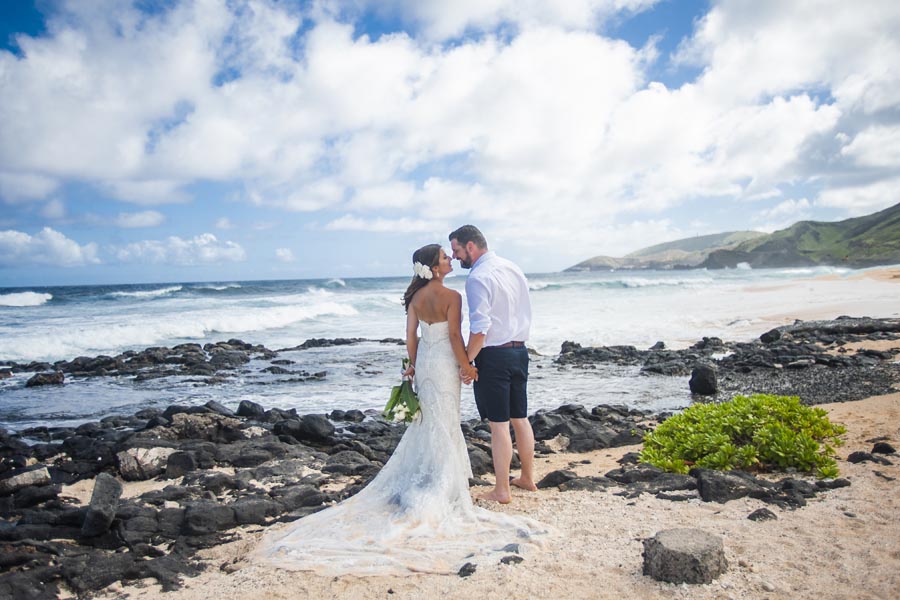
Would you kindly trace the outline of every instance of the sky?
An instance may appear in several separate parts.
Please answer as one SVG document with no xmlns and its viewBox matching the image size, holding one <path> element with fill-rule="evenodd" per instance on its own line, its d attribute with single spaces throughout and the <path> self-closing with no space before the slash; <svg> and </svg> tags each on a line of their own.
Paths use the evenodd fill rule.
<svg viewBox="0 0 900 600">
<path fill-rule="evenodd" d="M 834 221 L 879 211 L 900 201 L 900 7 L 896 0 L 720 0 L 315 0 L 15 0 L 0 2 L 0 287 L 410 275 L 411 252 L 470 222 L 480 227 L 492 248 L 532 273 L 559 271 L 594 255 L 616 256 L 675 239 L 735 230 L 775 231 L 800 220 Z"/>
</svg>

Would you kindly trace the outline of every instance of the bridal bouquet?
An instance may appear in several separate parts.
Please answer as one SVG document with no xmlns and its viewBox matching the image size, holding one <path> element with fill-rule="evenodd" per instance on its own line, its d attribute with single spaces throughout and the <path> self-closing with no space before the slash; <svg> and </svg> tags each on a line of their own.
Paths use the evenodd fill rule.
<svg viewBox="0 0 900 600">
<path fill-rule="evenodd" d="M 419 402 L 416 394 L 409 379 L 404 378 L 399 385 L 392 388 L 390 397 L 384 409 L 383 414 L 385 418 L 395 422 L 412 422 L 415 417 L 420 413 Z M 404 358 L 402 364 L 403 372 L 408 368 L 410 362 L 408 358 Z"/>
</svg>

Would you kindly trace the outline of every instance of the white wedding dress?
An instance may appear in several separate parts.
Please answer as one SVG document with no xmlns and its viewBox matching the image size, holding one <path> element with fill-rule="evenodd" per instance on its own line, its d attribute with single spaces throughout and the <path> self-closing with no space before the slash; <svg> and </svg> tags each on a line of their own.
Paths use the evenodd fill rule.
<svg viewBox="0 0 900 600">
<path fill-rule="evenodd" d="M 539 543 L 547 528 L 533 520 L 490 511 L 473 505 L 469 491 L 468 480 L 472 474 L 465 443 L 459 424 L 460 382 L 455 358 L 451 348 L 447 322 L 429 324 L 421 322 L 422 335 L 417 355 L 416 385 L 422 413 L 408 428 L 389 460 L 370 484 L 354 496 L 334 506 L 291 523 L 283 530 L 266 535 L 255 555 L 264 562 L 283 569 L 313 571 L 322 575 L 398 575 L 414 573 L 456 573 L 465 562 L 494 561 L 512 553 L 511 543 L 517 545 L 519 552 Z"/>
</svg>

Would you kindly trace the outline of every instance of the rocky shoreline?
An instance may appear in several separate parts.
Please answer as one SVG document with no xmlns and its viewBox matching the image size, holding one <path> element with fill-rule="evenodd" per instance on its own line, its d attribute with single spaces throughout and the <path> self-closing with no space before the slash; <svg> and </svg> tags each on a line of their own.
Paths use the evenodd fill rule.
<svg viewBox="0 0 900 600">
<path fill-rule="evenodd" d="M 70 428 L 37 427 L 15 433 L 0 430 L 0 597 L 55 598 L 63 588 L 85 597 L 118 581 L 153 578 L 165 589 L 177 589 L 182 578 L 210 568 L 234 568 L 200 561 L 198 551 L 233 540 L 245 530 L 298 519 L 355 493 L 376 475 L 397 444 L 405 427 L 385 421 L 376 412 L 344 411 L 305 415 L 243 401 L 235 412 L 212 400 L 203 406 L 171 406 L 165 410 L 145 410 L 128 417 L 116 416 Z M 768 332 L 757 343 L 735 344 L 707 338 L 687 350 L 671 351 L 659 346 L 643 352 L 630 347 L 586 348 L 566 342 L 557 360 L 560 365 L 586 369 L 597 363 L 640 364 L 645 372 L 684 375 L 706 365 L 714 370 L 718 400 L 744 391 L 779 393 L 781 384 L 810 404 L 848 400 L 896 390 L 899 379 L 898 349 L 840 352 L 849 343 L 900 339 L 900 320 L 846 319 L 799 323 Z M 850 484 L 847 480 L 816 482 L 790 475 L 778 481 L 742 474 L 695 470 L 689 475 L 672 475 L 638 463 L 632 453 L 603 476 L 580 477 L 566 468 L 545 474 L 538 487 L 563 490 L 603 490 L 628 497 L 650 494 L 671 502 L 697 498 L 717 502 L 750 496 L 783 508 L 801 508 L 809 497 Z M 539 457 L 562 451 L 576 453 L 636 444 L 665 416 L 620 407 L 568 405 L 531 415 Z M 138 357 L 148 370 L 171 368 L 173 356 L 193 355 L 193 364 L 240 365 L 239 353 L 277 358 L 269 350 L 233 340 L 204 348 L 150 349 L 123 359 L 123 365 Z M 462 423 L 477 486 L 491 469 L 488 424 L 472 421 Z M 52 365 L 54 373 L 85 374 L 88 364 L 111 373 L 97 358 Z M 80 481 L 92 487 L 90 502 L 82 502 L 68 494 Z M 881 446 L 856 459 L 880 463 L 893 448 Z M 148 490 L 132 495 L 123 494 L 123 483 L 151 483 Z M 315 344 L 354 343 L 360 340 L 316 340 Z M 35 365 L 12 365 L 14 370 L 34 369 Z"/>
<path fill-rule="evenodd" d="M 807 405 L 857 400 L 896 391 L 900 369 L 894 359 L 900 352 L 900 344 L 884 350 L 865 348 L 847 350 L 849 344 L 900 340 L 900 319 L 883 319 L 840 317 L 831 321 L 801 321 L 765 332 L 754 342 L 726 342 L 714 337 L 706 337 L 686 349 L 669 351 L 661 341 L 646 351 L 630 346 L 583 347 L 573 342 L 564 342 L 556 363 L 573 368 L 590 369 L 599 364 L 638 365 L 642 373 L 675 376 L 692 375 L 699 367 L 713 370 L 711 381 L 696 393 L 717 400 L 726 400 L 738 394 L 762 393 L 798 396 Z"/>
</svg>

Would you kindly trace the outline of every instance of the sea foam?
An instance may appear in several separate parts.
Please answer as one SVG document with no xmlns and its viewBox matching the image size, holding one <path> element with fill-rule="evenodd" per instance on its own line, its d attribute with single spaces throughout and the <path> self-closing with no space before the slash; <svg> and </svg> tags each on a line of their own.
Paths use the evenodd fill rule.
<svg viewBox="0 0 900 600">
<path fill-rule="evenodd" d="M 171 345 L 176 341 L 201 340 L 211 337 L 275 330 L 308 321 L 329 317 L 351 317 L 359 314 L 352 305 L 333 302 L 321 302 L 303 305 L 260 307 L 249 306 L 186 311 L 178 314 L 176 318 L 166 313 L 157 315 L 145 314 L 139 320 L 123 315 L 110 317 L 98 316 L 79 322 L 72 322 L 65 328 L 35 327 L 25 331 L 11 331 L 0 339 L 0 358 L 13 361 L 70 359 L 80 355 L 116 354 L 126 349 L 137 349 L 157 345 Z"/>
<path fill-rule="evenodd" d="M 49 301 L 53 298 L 52 294 L 32 292 L 31 291 L 0 295 L 0 306 L 15 307 L 22 307 L 39 306 Z"/>
<path fill-rule="evenodd" d="M 151 298 L 169 295 L 182 290 L 184 287 L 179 285 L 152 290 L 134 291 L 121 291 L 111 292 L 109 296 L 118 297 L 143 298 Z"/>
</svg>

